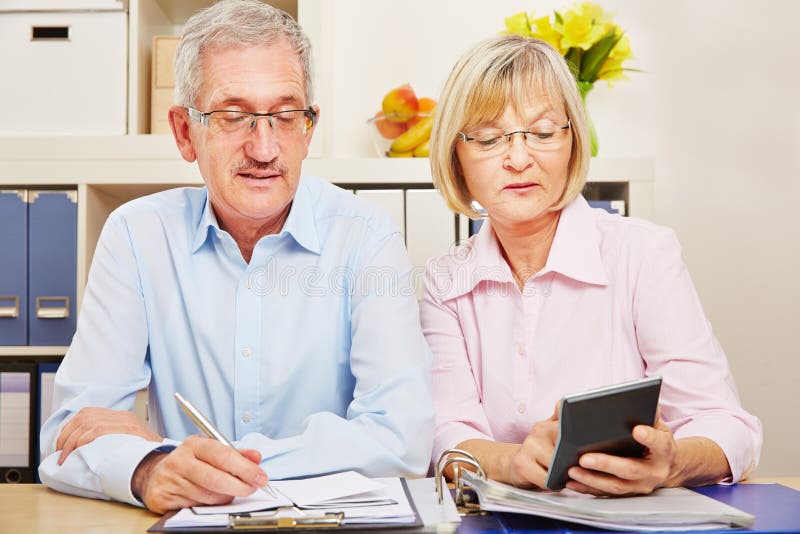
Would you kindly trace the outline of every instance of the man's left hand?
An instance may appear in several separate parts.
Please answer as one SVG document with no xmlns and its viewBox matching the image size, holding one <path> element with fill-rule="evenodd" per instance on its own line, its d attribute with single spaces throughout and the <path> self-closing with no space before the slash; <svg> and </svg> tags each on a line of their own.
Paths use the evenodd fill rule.
<svg viewBox="0 0 800 534">
<path fill-rule="evenodd" d="M 61 465 L 75 449 L 91 442 L 101 436 L 111 434 L 128 434 L 138 436 L 150 441 L 160 442 L 164 439 L 154 431 L 132 412 L 96 407 L 88 407 L 82 409 L 63 426 L 56 443 L 56 450 L 62 450 L 57 463 Z"/>
<path fill-rule="evenodd" d="M 570 467 L 569 475 L 572 480 L 567 482 L 567 488 L 578 492 L 596 495 L 612 495 L 616 496 L 638 494 L 647 494 L 660 487 L 674 486 L 680 483 L 674 480 L 678 462 L 678 446 L 671 431 L 659 418 L 654 427 L 639 425 L 632 430 L 634 439 L 646 447 L 645 457 L 641 458 L 628 458 L 599 453 L 586 453 L 579 458 L 579 466 Z"/>
</svg>

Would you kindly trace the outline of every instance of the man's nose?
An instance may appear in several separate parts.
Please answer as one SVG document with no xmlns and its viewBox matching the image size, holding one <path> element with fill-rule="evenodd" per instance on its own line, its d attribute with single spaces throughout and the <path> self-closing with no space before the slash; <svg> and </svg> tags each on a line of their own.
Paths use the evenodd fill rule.
<svg viewBox="0 0 800 534">
<path fill-rule="evenodd" d="M 255 124 L 252 130 L 248 132 L 247 140 L 245 147 L 247 155 L 259 161 L 267 162 L 271 161 L 277 157 L 279 153 L 279 145 L 277 137 L 270 123 L 271 117 L 255 117 Z"/>
</svg>

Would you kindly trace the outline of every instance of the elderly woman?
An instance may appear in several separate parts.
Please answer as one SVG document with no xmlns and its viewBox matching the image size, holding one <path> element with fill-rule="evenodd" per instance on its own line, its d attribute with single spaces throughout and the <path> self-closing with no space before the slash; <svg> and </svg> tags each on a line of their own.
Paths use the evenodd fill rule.
<svg viewBox="0 0 800 534">
<path fill-rule="evenodd" d="M 645 494 L 659 487 L 738 481 L 756 468 L 762 441 L 760 421 L 741 407 L 724 352 L 715 338 L 681 256 L 680 246 L 673 231 L 639 219 L 622 217 L 591 208 L 581 195 L 589 165 L 589 142 L 584 113 L 574 80 L 564 59 L 545 42 L 514 36 L 500 36 L 479 43 L 455 64 L 441 96 L 431 140 L 431 164 L 435 183 L 452 209 L 473 218 L 481 216 L 473 202 L 484 208 L 487 217 L 478 234 L 452 252 L 430 263 L 422 309 L 423 330 L 434 354 L 433 386 L 437 419 L 433 457 L 453 446 L 475 454 L 490 478 L 522 487 L 543 487 L 558 431 L 558 415 L 552 407 L 566 394 L 652 375 L 663 376 L 659 418 L 653 427 L 641 425 L 633 428 L 633 437 L 647 448 L 644 458 L 626 458 L 587 452 L 569 472 L 568 489 L 594 494 Z"/>
</svg>

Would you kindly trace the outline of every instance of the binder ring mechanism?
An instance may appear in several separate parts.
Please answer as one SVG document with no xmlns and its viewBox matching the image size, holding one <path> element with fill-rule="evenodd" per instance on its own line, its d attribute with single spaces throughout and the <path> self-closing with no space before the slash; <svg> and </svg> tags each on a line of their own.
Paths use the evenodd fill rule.
<svg viewBox="0 0 800 534">
<path fill-rule="evenodd" d="M 459 511 L 463 515 L 476 515 L 485 514 L 486 512 L 481 511 L 478 502 L 470 502 L 470 495 L 464 493 L 464 482 L 460 475 L 460 464 L 464 464 L 475 468 L 478 475 L 482 480 L 487 480 L 486 474 L 475 456 L 468 452 L 460 449 L 453 448 L 443 451 L 437 459 L 435 466 L 435 485 L 439 504 L 443 504 L 444 490 L 444 472 L 449 465 L 453 464 L 453 479 L 455 486 L 455 503 Z"/>
</svg>

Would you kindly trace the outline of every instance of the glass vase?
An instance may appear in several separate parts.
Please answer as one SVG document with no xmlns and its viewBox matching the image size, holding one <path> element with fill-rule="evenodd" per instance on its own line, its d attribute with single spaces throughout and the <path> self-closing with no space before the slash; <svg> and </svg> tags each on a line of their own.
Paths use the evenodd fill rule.
<svg viewBox="0 0 800 534">
<path fill-rule="evenodd" d="M 586 119 L 589 130 L 590 138 L 591 154 L 592 158 L 597 156 L 599 148 L 598 136 L 593 122 L 588 109 L 587 100 L 587 96 L 593 87 L 593 83 L 587 82 L 578 82 L 578 88 L 583 104 Z"/>
</svg>

